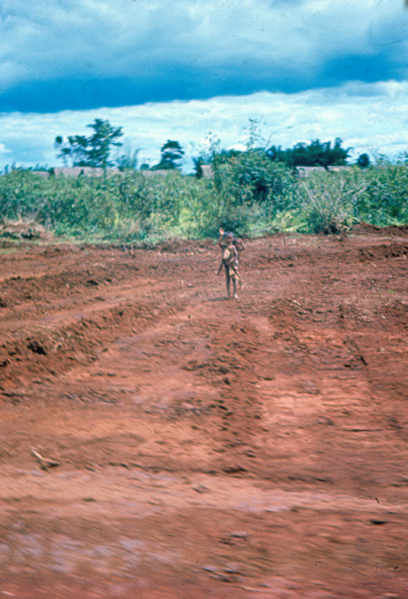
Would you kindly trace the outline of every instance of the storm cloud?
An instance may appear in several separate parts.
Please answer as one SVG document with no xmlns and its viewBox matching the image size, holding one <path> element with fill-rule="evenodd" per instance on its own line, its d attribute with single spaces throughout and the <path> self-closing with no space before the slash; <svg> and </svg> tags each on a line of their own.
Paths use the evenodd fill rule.
<svg viewBox="0 0 408 599">
<path fill-rule="evenodd" d="M 154 0 L 148 3 L 137 0 L 116 0 L 112 2 L 88 0 L 70 0 L 26 2 L 22 0 L 4 0 L 1 5 L 1 22 L 0 111 L 57 112 L 68 109 L 77 110 L 179 100 L 205 99 L 226 95 L 246 95 L 264 91 L 271 92 L 295 93 L 309 89 L 340 85 L 349 81 L 371 82 L 406 79 L 408 19 L 401 2 L 394 0 L 341 0 L 231 0 L 223 2 L 212 0 Z"/>
</svg>

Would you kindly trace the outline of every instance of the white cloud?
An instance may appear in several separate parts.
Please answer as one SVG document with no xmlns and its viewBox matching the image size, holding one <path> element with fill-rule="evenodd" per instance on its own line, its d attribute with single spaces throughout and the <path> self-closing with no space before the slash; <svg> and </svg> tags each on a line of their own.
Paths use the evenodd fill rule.
<svg viewBox="0 0 408 599">
<path fill-rule="evenodd" d="M 4 143 L 0 143 L 0 155 L 6 155 L 11 153 L 12 151 L 6 147 L 6 146 Z"/>
<path fill-rule="evenodd" d="M 239 97 L 218 97 L 207 100 L 195 100 L 187 102 L 149 103 L 143 105 L 82 111 L 66 111 L 54 114 L 0 113 L 0 166 L 14 162 L 20 165 L 32 166 L 38 163 L 46 163 L 50 166 L 58 164 L 53 145 L 56 135 L 89 134 L 86 125 L 98 118 L 108 119 L 113 126 L 122 126 L 126 139 L 133 149 L 140 148 L 140 160 L 152 164 L 159 160 L 160 148 L 168 139 L 178 140 L 184 147 L 188 156 L 197 155 L 205 146 L 209 131 L 220 138 L 222 147 L 229 148 L 245 143 L 249 136 L 249 118 L 258 119 L 260 132 L 268 143 L 288 147 L 298 142 L 308 142 L 316 138 L 325 141 L 341 137 L 345 147 L 353 146 L 355 155 L 364 152 L 378 152 L 394 156 L 408 148 L 408 105 L 405 99 L 408 93 L 408 84 L 391 81 L 372 84 L 351 84 L 336 88 L 311 90 L 295 94 L 272 94 L 266 92 Z"/>
</svg>

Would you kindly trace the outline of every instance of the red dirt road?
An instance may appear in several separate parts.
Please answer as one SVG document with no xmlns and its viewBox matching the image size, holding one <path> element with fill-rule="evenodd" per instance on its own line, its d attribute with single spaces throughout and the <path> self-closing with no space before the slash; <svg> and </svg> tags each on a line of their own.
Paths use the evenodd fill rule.
<svg viewBox="0 0 408 599">
<path fill-rule="evenodd" d="M 0 255 L 0 597 L 187 599 L 203 598 L 312 599 L 343 598 L 392 599 L 408 597 L 408 388 L 408 237 L 406 231 L 359 232 L 343 241 L 314 237 L 275 237 L 249 242 L 241 264 L 245 286 L 238 301 L 226 301 L 222 277 L 215 277 L 219 256 L 212 243 L 176 243 L 151 252 L 68 246 L 2 247 Z M 58 461 L 59 466 L 42 469 L 31 448 L 46 459 Z"/>
</svg>

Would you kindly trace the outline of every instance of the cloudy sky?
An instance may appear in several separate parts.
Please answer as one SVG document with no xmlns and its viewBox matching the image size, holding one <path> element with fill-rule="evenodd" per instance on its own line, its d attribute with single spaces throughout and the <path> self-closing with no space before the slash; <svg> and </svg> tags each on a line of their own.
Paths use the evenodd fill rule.
<svg viewBox="0 0 408 599">
<path fill-rule="evenodd" d="M 224 148 L 246 142 L 250 117 L 258 120 L 260 133 L 266 141 L 286 147 L 302 140 L 343 138 L 345 147 L 353 147 L 354 155 L 364 151 L 394 156 L 408 148 L 408 69 L 408 13 L 402 0 L 192 0 L 35 0 L 4 0 L 0 2 L 1 52 L 0 73 L 0 167 L 14 162 L 18 165 L 58 164 L 53 144 L 56 135 L 89 133 L 85 127 L 96 118 L 107 118 L 114 125 L 123 127 L 127 149 L 140 149 L 140 159 L 152 163 L 158 160 L 160 147 L 167 139 L 180 140 L 188 155 L 200 153 L 210 132 L 219 137 Z"/>
</svg>

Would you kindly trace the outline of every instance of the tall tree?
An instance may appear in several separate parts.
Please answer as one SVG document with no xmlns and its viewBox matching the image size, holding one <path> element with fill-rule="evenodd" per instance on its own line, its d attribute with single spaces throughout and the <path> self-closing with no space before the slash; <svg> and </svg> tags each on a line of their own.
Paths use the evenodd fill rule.
<svg viewBox="0 0 408 599">
<path fill-rule="evenodd" d="M 368 154 L 364 153 L 360 155 L 359 156 L 356 163 L 360 168 L 368 168 L 370 165 L 370 159 Z"/>
<path fill-rule="evenodd" d="M 57 136 L 55 140 L 55 146 L 58 152 L 58 157 L 62 158 L 66 166 L 70 163 L 74 166 L 83 166 L 107 168 L 109 166 L 113 166 L 113 162 L 109 160 L 110 153 L 113 147 L 119 147 L 123 144 L 117 140 L 123 135 L 122 127 L 113 127 L 108 120 L 96 119 L 94 123 L 86 126 L 93 129 L 93 134 L 89 136 L 78 135 L 70 136 L 66 140 L 61 136 Z"/>
<path fill-rule="evenodd" d="M 169 140 L 161 147 L 161 159 L 159 163 L 152 168 L 152 170 L 156 170 L 163 169 L 170 170 L 179 169 L 181 166 L 181 162 L 185 153 L 178 141 Z"/>
</svg>

